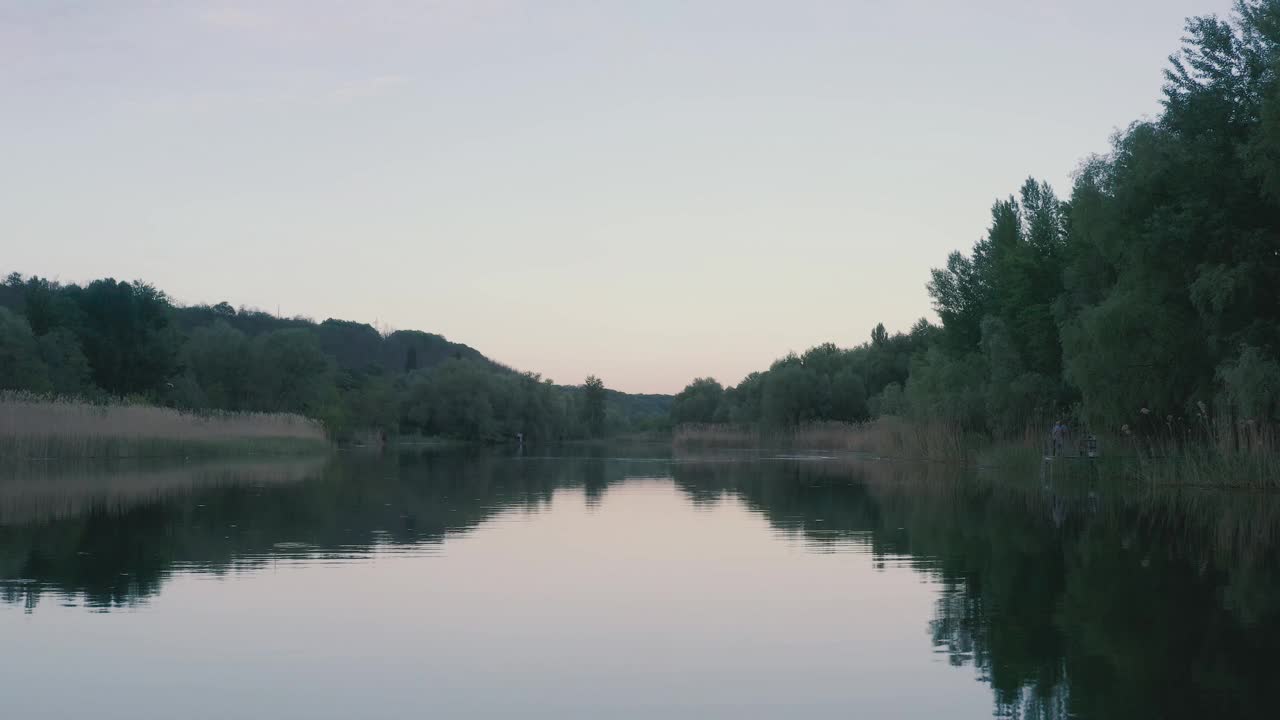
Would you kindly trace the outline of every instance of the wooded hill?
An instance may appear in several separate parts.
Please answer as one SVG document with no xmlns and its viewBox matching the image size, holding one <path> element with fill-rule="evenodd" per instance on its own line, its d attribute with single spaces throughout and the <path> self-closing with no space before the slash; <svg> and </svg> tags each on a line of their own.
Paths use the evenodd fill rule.
<svg viewBox="0 0 1280 720">
<path fill-rule="evenodd" d="M 629 394 L 608 390 L 597 382 L 576 386 L 561 386 L 490 360 L 475 348 L 429 333 L 404 329 L 384 335 L 370 325 L 331 318 L 318 323 L 303 317 L 285 318 L 223 302 L 213 305 L 176 306 L 163 291 L 143 282 L 121 282 L 107 277 L 81 286 L 12 274 L 0 286 L 0 388 L 93 398 L 129 397 L 171 407 L 198 410 L 294 412 L 321 419 L 338 438 L 365 431 L 441 435 L 473 440 L 498 440 L 518 435 L 537 440 L 575 439 L 659 428 L 667 422 L 670 396 Z"/>
</svg>

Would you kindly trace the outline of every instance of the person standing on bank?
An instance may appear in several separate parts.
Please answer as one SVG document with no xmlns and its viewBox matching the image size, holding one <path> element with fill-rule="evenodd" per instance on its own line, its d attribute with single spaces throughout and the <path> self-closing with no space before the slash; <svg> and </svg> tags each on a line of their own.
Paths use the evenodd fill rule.
<svg viewBox="0 0 1280 720">
<path fill-rule="evenodd" d="M 1056 457 L 1062 454 L 1066 444 L 1068 432 L 1068 428 L 1066 424 L 1063 420 L 1059 419 L 1054 425 L 1051 432 L 1052 455 Z"/>
</svg>

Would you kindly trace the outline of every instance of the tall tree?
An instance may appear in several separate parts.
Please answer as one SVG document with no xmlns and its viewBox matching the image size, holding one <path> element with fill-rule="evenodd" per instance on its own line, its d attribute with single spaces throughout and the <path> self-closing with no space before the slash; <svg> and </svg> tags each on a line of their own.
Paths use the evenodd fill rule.
<svg viewBox="0 0 1280 720">
<path fill-rule="evenodd" d="M 598 438 L 603 436 L 605 431 L 606 411 L 606 391 L 603 381 L 594 375 L 589 375 L 582 386 L 583 399 L 582 408 L 582 420 L 589 436 Z"/>
<path fill-rule="evenodd" d="M 698 378 L 684 388 L 674 399 L 671 410 L 672 421 L 677 424 L 686 423 L 710 423 L 716 420 L 724 395 L 724 390 L 720 383 L 711 378 Z"/>
<path fill-rule="evenodd" d="M 171 323 L 171 309 L 168 297 L 153 286 L 141 282 L 127 283 L 108 278 L 92 282 L 82 290 L 73 286 L 69 290 L 83 317 L 84 325 L 79 334 L 84 353 L 92 369 L 95 384 L 114 395 L 157 393 L 178 370 L 179 335 Z"/>
<path fill-rule="evenodd" d="M 45 392 L 51 389 L 46 367 L 41 359 L 36 339 L 25 319 L 5 308 L 0 308 L 0 389 L 27 390 Z"/>
</svg>

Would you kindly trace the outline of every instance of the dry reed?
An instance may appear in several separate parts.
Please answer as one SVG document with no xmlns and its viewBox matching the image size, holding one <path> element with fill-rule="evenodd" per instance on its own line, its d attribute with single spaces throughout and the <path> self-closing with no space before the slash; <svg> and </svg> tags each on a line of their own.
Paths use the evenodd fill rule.
<svg viewBox="0 0 1280 720">
<path fill-rule="evenodd" d="M 677 427 L 673 433 L 673 444 L 680 449 L 703 448 L 735 449 L 758 448 L 776 448 L 857 452 L 884 458 L 890 458 L 964 462 L 981 442 L 981 437 L 963 432 L 957 425 L 940 421 L 917 423 L 894 417 L 884 417 L 867 423 L 845 423 L 829 422 L 805 424 L 792 429 L 764 430 L 753 427 L 709 424 L 688 424 Z"/>
<path fill-rule="evenodd" d="M 1136 460 L 1135 475 L 1151 483 L 1209 486 L 1280 487 L 1280 432 L 1274 424 L 1251 420 L 1235 421 L 1225 415 L 1212 418 L 1203 413 L 1195 424 L 1185 425 L 1170 417 L 1163 422 L 1153 421 L 1147 426 L 1129 430 L 1126 440 L 1131 447 Z"/>
<path fill-rule="evenodd" d="M 0 457 L 39 458 L 72 457 L 138 457 L 204 455 L 245 452 L 283 453 L 323 447 L 328 443 L 323 429 L 318 422 L 293 414 L 243 413 L 190 413 L 164 408 L 135 404 L 96 405 L 76 400 L 44 398 L 22 393 L 0 393 Z"/>
<path fill-rule="evenodd" d="M 1050 453 L 1047 428 L 1029 424 L 1022 432 L 997 441 L 941 421 L 915 422 L 895 417 L 884 417 L 864 424 L 813 423 L 786 430 L 764 430 L 750 426 L 684 424 L 673 431 L 673 446 L 682 451 L 705 449 L 783 449 L 857 452 L 883 458 L 960 462 L 1019 470 L 1040 469 L 1044 456 Z M 1191 427 L 1168 418 L 1125 429 L 1121 435 L 1099 435 L 1100 458 L 1080 464 L 1079 470 L 1114 480 L 1141 480 L 1160 485 L 1259 487 L 1280 487 L 1280 429 L 1271 424 L 1204 418 Z M 1062 458 L 1085 460 L 1084 435 L 1069 441 Z M 1068 464 L 1063 471 L 1077 469 Z"/>
</svg>

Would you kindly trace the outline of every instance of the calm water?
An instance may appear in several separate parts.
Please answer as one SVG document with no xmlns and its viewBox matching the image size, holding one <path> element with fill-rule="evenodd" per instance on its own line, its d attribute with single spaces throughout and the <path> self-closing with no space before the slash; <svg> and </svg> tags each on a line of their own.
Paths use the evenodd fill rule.
<svg viewBox="0 0 1280 720">
<path fill-rule="evenodd" d="M 554 457 L 430 453 L 212 465 L 42 466 L 0 470 L 0 712 L 13 718 L 379 718 L 436 717 L 603 718 L 978 718 L 995 716 L 1109 718 L 1272 718 L 1280 716 L 1280 567 L 1276 501 L 1261 495 L 1119 493 L 1084 478 L 968 476 L 938 466 L 739 455 L 671 458 L 668 450 L 633 449 Z"/>
</svg>

